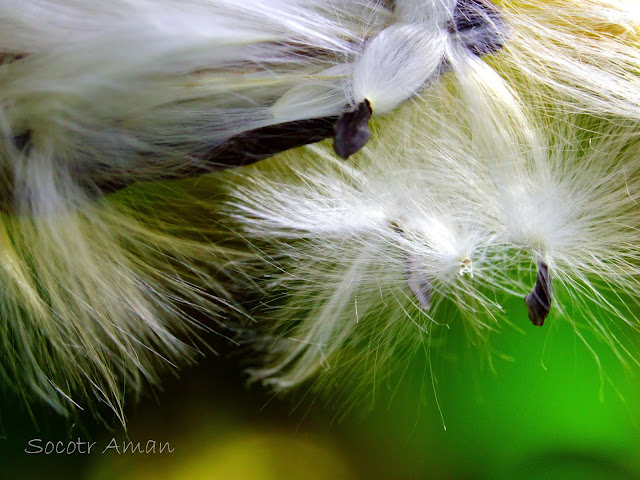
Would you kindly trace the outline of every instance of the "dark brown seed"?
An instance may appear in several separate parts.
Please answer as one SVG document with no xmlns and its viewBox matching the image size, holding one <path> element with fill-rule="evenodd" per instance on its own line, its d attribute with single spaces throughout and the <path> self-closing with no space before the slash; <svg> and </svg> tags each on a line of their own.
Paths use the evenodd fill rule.
<svg viewBox="0 0 640 480">
<path fill-rule="evenodd" d="M 169 180 L 191 178 L 217 171 L 249 165 L 265 159 L 287 150 L 331 138 L 338 116 L 326 117 L 294 121 L 260 128 L 242 133 L 229 139 L 208 152 L 193 155 L 201 161 L 199 166 L 195 167 L 191 164 L 183 170 L 179 170 L 153 178 L 141 178 L 140 181 L 149 180 Z M 98 189 L 104 193 L 111 193 L 126 187 L 134 181 L 128 176 L 125 181 L 115 178 L 111 178 L 96 182 Z"/>
<path fill-rule="evenodd" d="M 507 34 L 507 27 L 498 8 L 487 0 L 459 0 L 453 14 L 453 21 L 448 25 L 450 33 L 457 33 L 464 46 L 475 55 L 480 56 L 498 52 L 504 45 Z"/>
<path fill-rule="evenodd" d="M 422 272 L 419 271 L 419 266 L 412 257 L 408 254 L 405 261 L 407 277 L 407 285 L 417 300 L 424 311 L 429 311 L 431 300 L 431 284 Z"/>
<path fill-rule="evenodd" d="M 431 284 L 424 274 L 420 270 L 420 263 L 416 257 L 410 253 L 406 253 L 405 258 L 405 270 L 407 278 L 407 285 L 414 296 L 419 303 L 423 310 L 428 311 L 431 303 Z M 404 231 L 394 220 L 391 224 L 392 229 L 401 236 L 404 236 Z"/>
<path fill-rule="evenodd" d="M 529 318 L 533 325 L 538 326 L 542 326 L 550 311 L 552 299 L 552 291 L 551 278 L 548 270 L 548 266 L 544 261 L 540 261 L 538 265 L 537 277 L 535 285 L 533 289 L 525 298 L 525 304 L 527 305 Z"/>
<path fill-rule="evenodd" d="M 346 112 L 342 114 L 335 125 L 334 140 L 334 149 L 337 155 L 344 159 L 358 152 L 368 141 L 371 135 L 368 123 L 372 115 L 372 110 L 369 101 L 365 99 L 352 111 Z"/>
</svg>

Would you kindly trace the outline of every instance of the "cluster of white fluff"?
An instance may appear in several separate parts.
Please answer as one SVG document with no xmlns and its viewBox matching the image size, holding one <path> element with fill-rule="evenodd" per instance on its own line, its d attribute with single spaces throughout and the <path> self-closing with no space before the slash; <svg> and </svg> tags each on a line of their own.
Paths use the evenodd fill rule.
<svg viewBox="0 0 640 480">
<path fill-rule="evenodd" d="M 439 73 L 448 50 L 457 42 L 445 29 L 446 14 L 456 2 L 420 1 L 393 13 L 383 2 L 359 0 L 190 0 L 110 0 L 102 2 L 35 0 L 22 2 L 0 1 L 0 52 L 5 60 L 0 76 L 2 118 L 6 143 L 17 136 L 41 154 L 39 169 L 55 168 L 87 182 L 112 178 L 119 180 L 148 180 L 202 166 L 202 157 L 238 133 L 274 124 L 337 114 L 368 97 L 376 113 L 384 114 L 414 94 Z"/>
<path fill-rule="evenodd" d="M 387 112 L 441 75 L 447 53 L 465 41 L 446 28 L 454 2 L 384 2 L 364 0 L 112 0 L 91 3 L 83 0 L 0 0 L 0 209 L 1 221 L 0 270 L 4 377 L 24 392 L 35 392 L 60 412 L 93 404 L 94 395 L 120 413 L 126 391 L 139 392 L 145 381 L 156 381 L 158 367 L 191 355 L 184 341 L 194 327 L 187 308 L 216 319 L 234 310 L 215 275 L 226 262 L 228 252 L 216 244 L 216 204 L 207 199 L 215 193 L 215 186 L 191 195 L 193 185 L 121 190 L 134 183 L 192 176 L 250 161 L 261 154 L 259 146 L 241 159 L 244 143 L 231 141 L 239 135 L 257 129 L 289 122 L 323 117 L 334 118 L 366 99 L 378 115 Z M 291 130 L 305 143 L 306 130 L 294 126 L 280 135 L 285 144 Z M 231 158 L 222 158 L 219 151 L 231 152 Z"/>
<path fill-rule="evenodd" d="M 267 362 L 254 376 L 283 388 L 293 386 L 355 354 L 384 359 L 436 323 L 443 298 L 455 303 L 476 331 L 497 326 L 504 295 L 533 291 L 537 271 L 547 270 L 550 291 L 535 299 L 539 308 L 562 311 L 555 291 L 567 291 L 573 302 L 590 296 L 612 316 L 633 323 L 636 318 L 604 299 L 603 288 L 628 293 L 637 287 L 640 177 L 636 159 L 640 96 L 640 11 L 632 0 L 255 0 L 0 0 L 0 325 L 4 377 L 38 395 L 63 412 L 96 396 L 120 413 L 125 393 L 156 379 L 159 366 L 192 356 L 188 338 L 205 326 L 193 323 L 189 309 L 220 323 L 236 309 L 220 280 L 257 287 L 256 294 L 273 295 L 279 306 L 260 319 L 258 347 L 269 350 Z M 247 163 L 289 146 L 331 136 L 326 127 L 306 141 L 306 120 L 337 121 L 335 135 L 363 150 L 346 163 L 325 143 L 285 153 L 261 166 L 187 183 L 174 180 Z M 230 251 L 216 242 L 231 230 L 255 249 Z M 608 330 L 594 318 L 591 325 L 609 339 Z M 217 191 L 224 178 L 226 198 Z M 222 235 L 218 223 L 233 227 Z"/>
<path fill-rule="evenodd" d="M 582 326 L 593 330 L 622 356 L 638 357 L 613 335 L 616 321 L 638 326 L 636 293 L 640 287 L 640 153 L 637 99 L 640 10 L 627 2 L 563 2 L 546 6 L 539 2 L 514 2 L 503 6 L 510 39 L 494 57 L 450 56 L 450 70 L 438 84 L 422 91 L 419 98 L 375 125 L 374 138 L 348 165 L 336 158 L 328 145 L 315 145 L 281 155 L 277 162 L 245 170 L 233 181 L 228 211 L 265 260 L 255 272 L 265 296 L 259 346 L 265 353 L 266 364 L 251 371 L 254 378 L 282 390 L 316 378 L 319 373 L 350 372 L 360 363 L 382 370 L 413 342 L 424 342 L 434 323 L 456 327 L 459 318 L 476 333 L 496 329 L 506 319 L 501 305 L 511 295 L 532 297 L 545 310 L 542 318 L 529 308 L 531 321 L 540 325 L 548 315 L 571 322 L 582 337 Z M 457 315 L 440 305 L 456 305 Z"/>
<path fill-rule="evenodd" d="M 443 86 L 377 125 L 377 135 L 350 166 L 334 158 L 329 145 L 316 145 L 282 155 L 277 166 L 267 169 L 256 167 L 235 182 L 227 213 L 243 226 L 243 233 L 263 256 L 265 264 L 253 271 L 266 296 L 262 320 L 263 336 L 258 345 L 266 351 L 267 365 L 252 372 L 255 378 L 281 389 L 300 384 L 322 372 L 349 371 L 356 362 L 386 366 L 408 345 L 424 342 L 434 323 L 484 332 L 497 329 L 506 318 L 501 305 L 512 295 L 525 296 L 533 289 L 539 262 L 546 263 L 552 288 L 551 321 L 564 319 L 579 327 L 584 321 L 614 347 L 624 350 L 611 335 L 607 316 L 637 325 L 635 293 L 640 283 L 640 205 L 640 144 L 635 124 L 616 125 L 600 120 L 590 125 L 586 119 L 556 111 L 557 117 L 524 136 L 525 126 L 485 104 L 483 110 L 459 97 L 461 83 Z M 609 292 L 628 297 L 625 304 L 613 305 Z M 592 303 L 598 306 L 594 313 L 584 306 Z"/>
</svg>

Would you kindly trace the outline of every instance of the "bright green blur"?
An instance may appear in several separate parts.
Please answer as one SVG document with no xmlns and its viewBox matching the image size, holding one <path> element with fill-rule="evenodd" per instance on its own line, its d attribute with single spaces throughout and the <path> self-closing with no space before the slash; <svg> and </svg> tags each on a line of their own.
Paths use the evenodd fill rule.
<svg viewBox="0 0 640 480">
<path fill-rule="evenodd" d="M 76 428 L 48 429 L 40 420 L 40 432 L 28 419 L 6 426 L 10 416 L 4 415 L 6 440 L 0 442 L 0 457 L 11 478 L 118 479 L 158 479 L 273 480 L 300 478 L 317 480 L 396 479 L 613 479 L 640 478 L 640 384 L 637 366 L 624 367 L 609 346 L 592 337 L 587 339 L 601 362 L 600 370 L 593 355 L 566 321 L 551 315 L 543 328 L 530 326 L 522 299 L 516 298 L 504 306 L 512 324 L 490 336 L 491 362 L 486 348 L 470 344 L 463 328 L 452 320 L 448 329 L 440 327 L 447 344 L 432 350 L 433 385 L 426 349 L 409 362 L 398 358 L 407 367 L 376 392 L 374 409 L 367 394 L 338 422 L 342 410 L 331 401 L 327 404 L 308 398 L 273 399 L 258 388 L 246 389 L 238 366 L 220 358 L 211 358 L 198 368 L 185 370 L 181 379 L 166 379 L 167 390 L 129 410 L 129 441 L 169 441 L 176 451 L 168 455 L 141 455 L 93 454 L 89 456 L 35 456 L 22 453 L 27 439 L 37 437 L 64 440 L 83 434 Z M 103 448 L 113 437 L 126 442 L 121 430 L 108 431 L 99 425 L 93 429 L 94 440 Z M 630 329 L 615 332 L 632 349 L 634 336 Z M 444 423 L 437 408 L 434 391 L 439 399 Z"/>
<path fill-rule="evenodd" d="M 426 362 L 416 361 L 413 370 L 425 370 L 424 382 L 418 376 L 404 386 L 388 409 L 378 408 L 366 423 L 371 438 L 385 438 L 379 454 L 385 453 L 406 476 L 419 472 L 419 478 L 427 478 L 429 471 L 447 473 L 449 478 L 524 478 L 537 479 L 574 478 L 637 478 L 640 474 L 640 432 L 637 423 L 640 418 L 640 383 L 632 368 L 625 368 L 609 347 L 593 338 L 586 339 L 597 354 L 603 369 L 598 368 L 595 357 L 566 322 L 550 317 L 543 328 L 530 326 L 521 298 L 505 305 L 513 324 L 523 329 L 525 334 L 509 328 L 491 336 L 491 349 L 513 360 L 495 359 L 491 370 L 481 356 L 468 351 L 471 347 L 463 341 L 458 342 L 456 360 L 440 361 L 432 354 L 436 386 L 432 387 Z M 434 390 L 438 397 L 447 430 L 446 433 L 434 401 Z M 631 469 L 636 475 L 626 477 L 625 468 Z M 617 335 L 631 334 L 620 330 Z"/>
<path fill-rule="evenodd" d="M 530 326 L 522 300 L 516 297 L 506 307 L 510 319 L 519 329 L 508 327 L 490 337 L 493 362 L 487 362 L 488 354 L 471 346 L 461 328 L 451 324 L 447 334 L 446 357 L 440 349 L 432 350 L 432 366 L 435 377 L 434 389 L 426 353 L 416 356 L 405 372 L 401 372 L 377 393 L 374 411 L 364 413 L 370 402 L 356 403 L 342 422 L 334 422 L 336 411 L 306 401 L 300 406 L 261 399 L 264 403 L 253 403 L 257 391 L 243 393 L 241 408 L 232 399 L 200 398 L 202 413 L 191 416 L 180 413 L 183 453 L 167 459 L 172 467 L 151 469 L 154 478 L 181 479 L 203 478 L 226 479 L 234 471 L 234 478 L 252 480 L 295 478 L 331 479 L 462 478 L 513 479 L 600 479 L 637 478 L 640 473 L 640 431 L 635 423 L 640 417 L 640 383 L 630 367 L 626 369 L 608 346 L 592 338 L 587 339 L 601 361 L 601 371 L 594 357 L 567 322 L 551 316 L 543 328 Z M 95 459 L 97 467 L 89 478 L 113 478 L 113 465 L 104 457 Z M 129 436 L 144 439 L 144 424 L 135 425 Z M 435 402 L 436 391 L 444 419 L 444 425 Z M 201 476 L 204 470 L 212 476 Z"/>
</svg>

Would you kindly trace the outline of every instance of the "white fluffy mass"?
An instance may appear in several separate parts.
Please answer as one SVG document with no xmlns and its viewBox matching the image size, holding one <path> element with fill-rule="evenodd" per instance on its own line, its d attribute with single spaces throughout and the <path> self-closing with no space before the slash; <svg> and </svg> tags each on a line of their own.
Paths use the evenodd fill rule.
<svg viewBox="0 0 640 480">
<path fill-rule="evenodd" d="M 442 302 L 453 302 L 474 331 L 497 327 L 504 295 L 534 293 L 527 306 L 537 322 L 563 313 L 556 292 L 576 303 L 589 296 L 612 318 L 636 324 L 632 311 L 607 302 L 603 291 L 632 292 L 637 288 L 640 177 L 637 157 L 640 108 L 640 10 L 633 0 L 117 0 L 0 0 L 0 324 L 3 376 L 28 396 L 35 393 L 61 412 L 91 404 L 95 396 L 121 415 L 125 394 L 157 381 L 161 368 L 193 357 L 192 338 L 241 311 L 227 292 L 224 282 L 245 285 L 279 304 L 259 317 L 257 347 L 269 352 L 253 376 L 283 389 L 301 383 L 353 356 L 385 358 L 437 322 Z M 327 143 L 290 151 L 260 165 L 225 174 L 211 172 L 252 162 L 279 151 L 332 136 L 332 123 L 364 105 L 373 110 L 372 135 L 368 146 L 367 118 L 335 127 L 347 144 L 357 136 L 354 158 L 341 161 Z M 594 317 L 590 325 L 615 344 L 606 326 Z M 305 130 L 314 118 L 324 122 L 317 133 Z M 178 180 L 208 174 L 204 182 Z M 193 311 L 212 324 L 194 322 Z M 240 236 L 221 247 L 231 231 Z"/>
<path fill-rule="evenodd" d="M 328 145 L 316 145 L 280 156 L 280 164 L 268 169 L 258 166 L 235 182 L 227 214 L 245 227 L 242 232 L 263 258 L 264 264 L 246 266 L 262 287 L 265 296 L 259 345 L 266 353 L 267 366 L 253 370 L 254 378 L 283 390 L 314 378 L 319 373 L 346 372 L 360 362 L 385 369 L 407 347 L 426 340 L 433 324 L 446 324 L 451 328 L 467 328 L 479 334 L 498 329 L 506 316 L 502 306 L 511 295 L 525 296 L 533 289 L 539 262 L 545 262 L 552 287 L 550 321 L 567 320 L 579 328 L 595 329 L 605 342 L 624 351 L 610 331 L 615 329 L 607 319 L 638 325 L 636 292 L 640 285 L 640 207 L 640 144 L 635 125 L 619 126 L 598 119 L 588 131 L 586 119 L 557 111 L 554 119 L 525 139 L 523 125 L 500 118 L 500 135 L 492 131 L 490 111 L 462 104 L 460 97 L 443 87 L 379 124 L 377 135 L 350 166 L 334 158 Z M 612 292 L 626 302 L 615 306 L 610 299 Z M 470 108 L 460 120 L 460 108 Z M 584 122 L 584 130 L 575 126 Z"/>
<path fill-rule="evenodd" d="M 511 36 L 501 53 L 481 59 L 469 54 L 452 58 L 450 71 L 437 84 L 423 90 L 419 98 L 375 125 L 373 140 L 349 164 L 337 159 L 327 144 L 313 145 L 241 172 L 231 188 L 227 214 L 235 220 L 253 248 L 263 257 L 262 265 L 246 265 L 262 289 L 264 300 L 257 344 L 266 364 L 252 369 L 252 377 L 281 391 L 336 371 L 352 377 L 355 365 L 370 367 L 363 377 L 376 379 L 375 370 L 385 370 L 413 344 L 426 342 L 433 324 L 469 329 L 482 335 L 508 321 L 502 306 L 513 294 L 528 299 L 522 306 L 536 326 L 546 319 L 570 321 L 581 339 L 586 327 L 625 358 L 638 359 L 615 334 L 617 321 L 639 328 L 637 292 L 640 288 L 640 151 L 636 96 L 638 78 L 637 38 L 638 10 L 633 4 L 592 2 L 554 4 L 537 17 L 527 17 L 541 2 L 513 2 L 504 13 Z M 541 27 L 534 22 L 548 19 Z"/>
</svg>

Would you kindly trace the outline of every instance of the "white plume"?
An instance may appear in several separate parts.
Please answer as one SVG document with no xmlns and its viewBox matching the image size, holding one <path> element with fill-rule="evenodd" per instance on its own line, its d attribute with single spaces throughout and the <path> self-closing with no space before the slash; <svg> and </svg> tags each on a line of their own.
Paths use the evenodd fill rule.
<svg viewBox="0 0 640 480">
<path fill-rule="evenodd" d="M 503 295 L 531 290 L 531 277 L 513 282 L 511 269 L 540 272 L 527 306 L 539 324 L 551 310 L 561 312 L 554 293 L 559 285 L 577 300 L 589 294 L 615 318 L 636 319 L 605 300 L 596 282 L 627 292 L 636 288 L 638 178 L 636 152 L 640 88 L 639 12 L 635 2 L 620 0 L 457 0 L 22 0 L 0 0 L 0 301 L 4 375 L 22 391 L 34 392 L 62 413 L 97 396 L 121 415 L 125 391 L 140 392 L 145 381 L 155 382 L 160 366 L 191 357 L 190 338 L 206 327 L 193 321 L 189 308 L 222 323 L 235 305 L 220 280 L 236 287 L 258 268 L 277 267 L 260 291 L 277 289 L 285 306 L 275 309 L 262 344 L 272 348 L 269 362 L 255 376 L 284 388 L 300 383 L 355 349 L 385 344 L 384 355 L 418 338 L 438 316 L 442 299 L 455 302 L 475 331 L 496 327 Z M 189 180 L 221 169 L 243 165 L 333 136 L 334 150 L 325 144 L 285 153 L 265 166 Z M 217 222 L 230 222 L 260 252 L 229 250 Z M 354 164 L 335 159 L 358 153 Z M 220 197 L 223 182 L 229 198 Z"/>
<path fill-rule="evenodd" d="M 265 352 L 266 366 L 253 369 L 253 377 L 282 390 L 309 381 L 321 373 L 343 372 L 352 377 L 356 363 L 382 370 L 403 350 L 424 342 L 434 323 L 460 328 L 459 316 L 476 334 L 493 330 L 506 321 L 501 305 L 509 295 L 525 296 L 531 322 L 540 326 L 550 313 L 553 321 L 563 319 L 574 324 L 578 337 L 584 327 L 593 329 L 624 358 L 638 359 L 614 333 L 616 321 L 638 326 L 636 293 L 640 287 L 640 244 L 637 235 L 640 224 L 640 164 L 637 121 L 631 108 L 635 92 L 623 102 L 606 102 L 591 92 L 592 82 L 554 91 L 554 83 L 526 75 L 537 56 L 522 59 L 522 69 L 517 71 L 510 47 L 487 61 L 469 56 L 452 63 L 452 71 L 438 84 L 421 93 L 421 98 L 376 125 L 374 137 L 350 166 L 335 158 L 327 144 L 305 147 L 305 152 L 287 152 L 265 166 L 252 167 L 234 179 L 228 211 L 264 259 L 263 266 L 247 265 L 264 290 L 262 334 L 256 345 Z M 591 82 L 616 78 L 613 73 L 589 62 L 584 65 L 601 74 Z M 581 311 L 589 325 L 574 320 L 574 311 Z M 456 305 L 457 315 L 441 305 Z M 381 378 L 369 371 L 361 378 Z"/>
</svg>

